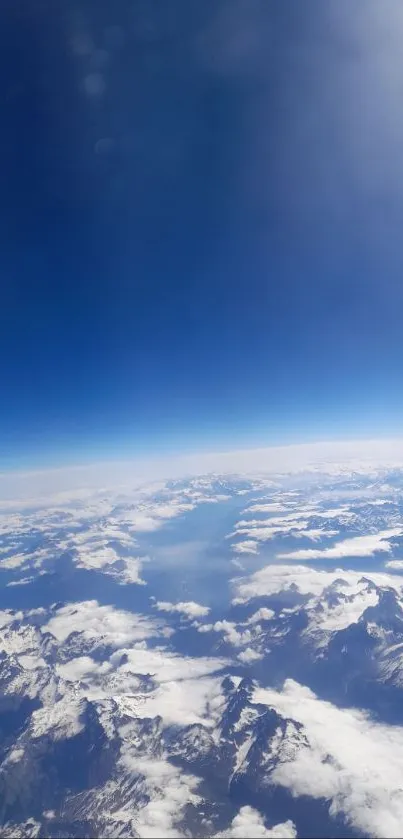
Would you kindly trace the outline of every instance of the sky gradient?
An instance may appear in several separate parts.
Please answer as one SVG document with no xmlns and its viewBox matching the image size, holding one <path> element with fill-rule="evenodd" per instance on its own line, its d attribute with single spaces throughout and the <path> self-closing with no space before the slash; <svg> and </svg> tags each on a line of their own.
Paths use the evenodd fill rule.
<svg viewBox="0 0 403 839">
<path fill-rule="evenodd" d="M 1 12 L 0 59 L 2 72 L 1 123 L 0 255 L 2 302 L 0 309 L 1 378 L 0 469 L 147 452 L 270 444 L 337 437 L 399 435 L 402 429 L 403 193 L 403 8 L 397 3 L 306 0 L 303 8 L 290 0 L 145 1 L 107 0 L 21 2 L 4 1 Z"/>
</svg>

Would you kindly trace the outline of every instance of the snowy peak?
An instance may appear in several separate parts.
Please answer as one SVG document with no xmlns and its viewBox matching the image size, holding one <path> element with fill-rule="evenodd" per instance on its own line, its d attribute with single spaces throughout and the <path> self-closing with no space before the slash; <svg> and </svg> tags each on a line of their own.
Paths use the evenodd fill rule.
<svg viewBox="0 0 403 839">
<path fill-rule="evenodd" d="M 228 698 L 225 711 L 222 716 L 221 725 L 221 738 L 228 738 L 233 734 L 236 727 L 240 720 L 242 714 L 247 708 L 251 706 L 251 699 L 254 689 L 254 681 L 248 677 L 244 677 L 241 681 L 238 686 L 234 686 L 232 690 L 228 690 L 228 685 L 226 685 Z"/>
<path fill-rule="evenodd" d="M 369 607 L 363 612 L 362 620 L 366 622 L 375 624 L 380 628 L 386 631 L 392 631 L 400 634 L 403 633 L 403 611 L 402 604 L 395 590 L 383 588 L 385 589 L 378 590 L 379 596 L 378 602 L 375 606 Z"/>
</svg>

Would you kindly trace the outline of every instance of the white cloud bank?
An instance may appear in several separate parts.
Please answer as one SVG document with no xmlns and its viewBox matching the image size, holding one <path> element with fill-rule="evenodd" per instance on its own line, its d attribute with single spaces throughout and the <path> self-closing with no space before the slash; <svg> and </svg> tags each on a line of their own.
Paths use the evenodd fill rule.
<svg viewBox="0 0 403 839">
<path fill-rule="evenodd" d="M 391 553 L 392 549 L 392 538 L 402 534 L 402 528 L 398 527 L 367 535 L 350 538 L 336 543 L 335 545 L 321 549 L 305 549 L 284 553 L 278 554 L 276 558 L 283 559 L 304 560 L 327 559 L 339 559 L 353 557 L 365 557 L 372 556 L 377 552 Z"/>
<path fill-rule="evenodd" d="M 59 609 L 42 628 L 43 633 L 47 631 L 54 635 L 59 643 L 63 643 L 72 632 L 82 633 L 83 638 L 96 644 L 110 644 L 117 648 L 161 634 L 161 625 L 155 620 L 133 613 L 117 609 L 112 606 L 102 606 L 95 600 L 69 604 Z"/>
<path fill-rule="evenodd" d="M 235 596 L 232 602 L 236 604 L 248 602 L 251 598 L 274 595 L 292 588 L 301 594 L 305 595 L 320 596 L 326 588 L 337 580 L 343 581 L 347 585 L 346 592 L 350 593 L 347 588 L 356 588 L 359 582 L 363 577 L 363 573 L 349 570 L 337 569 L 331 571 L 319 570 L 302 565 L 290 565 L 272 564 L 265 567 L 247 577 L 237 578 L 234 582 Z M 373 581 L 375 585 L 391 587 L 401 592 L 403 584 L 403 576 L 379 572 L 365 572 L 365 577 Z"/>
<path fill-rule="evenodd" d="M 381 837 L 401 837 L 403 820 L 403 728 L 375 722 L 363 712 L 338 708 L 330 703 L 319 699 L 307 688 L 291 680 L 287 680 L 282 691 L 267 689 L 256 689 L 253 700 L 274 707 L 279 713 L 303 724 L 307 743 L 301 740 L 298 750 L 292 754 L 292 759 L 279 763 L 272 773 L 272 781 L 289 789 L 294 796 L 306 795 L 329 800 L 331 815 L 345 814 L 352 825 L 368 836 Z"/>
<path fill-rule="evenodd" d="M 335 474 L 367 473 L 376 472 L 379 468 L 391 466 L 403 466 L 403 439 L 337 441 L 233 451 L 221 453 L 207 453 L 167 458 L 114 462 L 27 472 L 5 472 L 0 474 L 0 502 L 10 507 L 10 499 L 30 500 L 48 496 L 56 493 L 107 487 L 137 486 L 146 481 L 212 473 L 254 475 L 285 473 L 294 474 L 305 470 Z"/>
<path fill-rule="evenodd" d="M 72 736 L 82 729 L 81 718 L 85 699 L 107 706 L 116 703 L 126 716 L 136 718 L 161 717 L 165 724 L 182 725 L 200 723 L 212 727 L 223 701 L 221 689 L 222 671 L 230 664 L 229 660 L 215 656 L 184 656 L 167 647 L 164 641 L 173 631 L 159 618 L 150 618 L 99 604 L 95 601 L 86 601 L 67 605 L 53 612 L 47 621 L 46 609 L 40 612 L 40 627 L 24 623 L 31 613 L 0 611 L 0 648 L 13 657 L 16 675 L 8 681 L 5 693 L 39 696 L 44 706 L 32 715 L 33 737 L 49 731 L 54 738 Z M 57 662 L 48 659 L 46 651 L 49 645 L 48 632 L 55 636 L 50 648 L 60 651 Z M 98 653 L 100 645 L 112 646 L 114 650 L 100 663 Z M 105 710 L 106 728 L 110 727 L 110 714 Z M 144 690 L 143 678 L 146 677 L 149 690 Z M 149 648 L 147 641 L 152 638 L 153 642 Z"/>
</svg>

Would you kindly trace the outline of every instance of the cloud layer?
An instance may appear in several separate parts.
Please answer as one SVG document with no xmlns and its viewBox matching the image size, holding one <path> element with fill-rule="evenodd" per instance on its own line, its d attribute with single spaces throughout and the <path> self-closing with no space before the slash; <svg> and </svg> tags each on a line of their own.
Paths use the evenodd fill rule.
<svg viewBox="0 0 403 839">
<path fill-rule="evenodd" d="M 267 689 L 256 689 L 253 700 L 272 706 L 281 713 L 302 723 L 308 741 L 305 747 L 301 746 L 292 760 L 283 762 L 274 769 L 272 780 L 289 789 L 295 795 L 306 795 L 329 800 L 331 814 L 346 814 L 350 822 L 365 835 L 380 837 L 400 837 L 403 817 L 403 728 L 375 723 L 370 717 L 359 711 L 338 708 L 328 702 L 320 700 L 307 688 L 291 680 L 287 680 L 282 691 Z"/>
<path fill-rule="evenodd" d="M 402 528 L 399 527 L 364 536 L 355 537 L 338 542 L 331 547 L 327 547 L 322 549 L 305 549 L 284 553 L 279 553 L 277 558 L 284 559 L 307 560 L 324 559 L 340 559 L 348 557 L 368 557 L 372 556 L 377 552 L 391 553 L 392 549 L 392 538 L 402 535 Z"/>
</svg>

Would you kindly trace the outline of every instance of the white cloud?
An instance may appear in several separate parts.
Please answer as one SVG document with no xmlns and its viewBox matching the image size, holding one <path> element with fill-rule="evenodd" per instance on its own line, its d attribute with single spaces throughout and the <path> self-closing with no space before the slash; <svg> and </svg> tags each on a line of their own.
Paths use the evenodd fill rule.
<svg viewBox="0 0 403 839">
<path fill-rule="evenodd" d="M 82 547 L 78 550 L 78 557 L 77 566 L 87 568 L 102 568 L 106 565 L 114 564 L 119 558 L 115 550 L 109 547 L 94 545 L 89 544 L 88 546 Z"/>
<path fill-rule="evenodd" d="M 195 617 L 193 618 L 205 616 L 210 612 L 210 608 L 197 603 L 193 601 L 179 602 L 175 604 L 168 601 L 157 601 L 154 605 L 159 611 L 171 613 L 177 613 L 182 614 L 190 618 Z"/>
<path fill-rule="evenodd" d="M 201 633 L 207 633 L 213 631 L 213 624 L 201 624 L 197 622 L 194 622 L 194 626 L 198 625 L 197 626 L 198 632 Z"/>
<path fill-rule="evenodd" d="M 212 478 L 202 481 L 191 479 L 180 488 L 173 488 L 164 481 L 133 489 L 111 488 L 106 491 L 85 489 L 57 492 L 52 499 L 39 495 L 36 500 L 17 501 L 14 512 L 0 513 L 0 533 L 24 536 L 33 533 L 43 541 L 41 547 L 33 551 L 21 552 L 25 540 L 9 543 L 4 557 L 0 558 L 0 569 L 38 569 L 48 562 L 52 567 L 58 556 L 67 551 L 71 552 L 72 561 L 79 567 L 111 576 L 121 584 L 146 584 L 141 577 L 142 566 L 150 557 L 138 555 L 137 533 L 152 532 L 162 527 L 173 518 L 186 514 L 202 503 L 221 503 L 229 498 L 228 494 L 217 493 L 217 484 Z M 18 553 L 10 553 L 12 543 L 18 547 Z"/>
<path fill-rule="evenodd" d="M 143 563 L 148 560 L 148 557 L 136 558 L 130 557 L 132 558 L 123 558 L 124 570 L 112 574 L 120 579 L 120 583 L 125 584 L 129 583 L 141 585 L 146 585 L 145 581 L 141 578 L 140 573 Z"/>
<path fill-rule="evenodd" d="M 245 644 L 250 644 L 254 639 L 256 632 L 260 632 L 260 625 L 253 626 L 254 621 L 248 621 L 245 623 L 238 624 L 239 627 L 247 627 L 249 623 L 252 627 L 241 632 L 237 628 L 237 624 L 225 619 L 211 623 L 206 623 L 198 626 L 197 631 L 202 633 L 209 632 L 222 632 L 226 643 L 231 644 L 235 647 L 241 647 Z"/>
<path fill-rule="evenodd" d="M 48 704 L 32 713 L 30 723 L 30 732 L 32 739 L 43 737 L 46 733 L 56 740 L 64 739 L 73 737 L 83 730 L 84 725 L 82 718 L 85 707 L 83 699 L 76 699 L 71 696 L 67 696 L 52 704 Z"/>
<path fill-rule="evenodd" d="M 346 590 L 343 586 L 337 587 L 336 591 L 342 594 L 341 602 L 328 604 L 319 598 L 311 601 L 306 607 L 309 619 L 308 633 L 316 630 L 328 632 L 339 631 L 358 621 L 367 608 L 375 606 L 379 600 L 378 592 L 369 587 L 365 581 L 351 581 Z"/>
<path fill-rule="evenodd" d="M 319 509 L 314 509 L 309 512 L 310 517 L 330 519 L 334 518 L 343 520 L 350 519 L 354 518 L 356 514 L 347 507 L 343 506 L 345 507 L 331 508 L 323 510 Z"/>
<path fill-rule="evenodd" d="M 151 532 L 162 527 L 165 522 L 182 514 L 191 511 L 197 506 L 193 503 L 180 503 L 179 499 L 174 499 L 170 502 L 166 501 L 162 503 L 154 503 L 138 505 L 134 510 L 124 510 L 118 514 L 118 519 L 125 523 L 130 529 L 136 532 Z"/>
<path fill-rule="evenodd" d="M 36 655 L 23 654 L 18 657 L 18 662 L 24 669 L 29 670 L 35 670 L 39 668 L 48 666 L 43 658 L 35 656 Z"/>
<path fill-rule="evenodd" d="M 9 753 L 7 757 L 7 762 L 10 763 L 17 763 L 21 761 L 23 757 L 25 752 L 23 748 L 13 748 Z"/>
<path fill-rule="evenodd" d="M 102 543 L 94 545 L 90 543 L 78 548 L 76 562 L 77 566 L 89 570 L 102 570 L 103 572 L 119 579 L 121 583 L 130 583 L 145 584 L 140 575 L 142 565 L 142 561 L 140 557 L 122 557 L 111 547 L 106 545 Z M 112 534 L 110 538 L 114 538 Z"/>
<path fill-rule="evenodd" d="M 223 633 L 225 641 L 235 646 L 241 646 L 244 644 L 248 643 L 252 640 L 253 636 L 252 632 L 249 629 L 244 632 L 239 632 L 236 627 L 235 623 L 225 619 L 217 621 L 213 624 L 206 624 L 197 628 L 200 633 L 211 631 Z"/>
<path fill-rule="evenodd" d="M 235 525 L 235 529 L 227 538 L 243 536 L 242 541 L 232 544 L 232 550 L 236 553 L 244 553 L 255 554 L 259 553 L 259 543 L 268 541 L 280 536 L 287 536 L 295 538 L 303 537 L 312 541 L 316 541 L 322 538 L 328 538 L 338 535 L 338 530 L 327 530 L 316 527 L 309 527 L 309 520 L 314 517 L 327 518 L 326 510 L 318 512 L 314 506 L 302 507 L 298 505 L 298 499 L 292 502 L 294 509 L 285 515 L 263 519 L 242 519 Z M 342 517 L 341 511 L 330 510 L 331 518 Z M 266 511 L 266 507 L 271 505 L 255 505 L 258 510 Z"/>
<path fill-rule="evenodd" d="M 226 659 L 211 657 L 202 657 L 193 658 L 189 656 L 182 656 L 164 648 L 141 646 L 137 646 L 130 648 L 122 648 L 111 656 L 112 664 L 125 653 L 128 661 L 119 668 L 119 672 L 150 673 L 159 683 L 181 681 L 188 679 L 196 679 L 202 676 L 207 676 L 223 668 L 229 663 Z"/>
<path fill-rule="evenodd" d="M 237 657 L 240 661 L 246 664 L 252 663 L 263 658 L 263 653 L 259 653 L 251 648 L 252 647 L 248 647 L 239 653 Z"/>
<path fill-rule="evenodd" d="M 403 560 L 401 560 L 395 559 L 397 560 L 392 560 L 388 561 L 385 563 L 385 567 L 388 568 L 395 570 L 403 570 Z"/>
<path fill-rule="evenodd" d="M 324 474 L 347 475 L 352 473 L 373 474 L 387 466 L 397 467 L 403 465 L 403 439 L 365 441 L 337 441 L 233 451 L 222 453 L 203 453 L 173 458 L 147 459 L 135 461 L 124 460 L 112 463 L 95 463 L 90 465 L 29 472 L 0 473 L 0 506 L 9 510 L 20 501 L 26 506 L 42 501 L 44 507 L 55 504 L 55 495 L 63 492 L 65 499 L 91 494 L 91 490 L 107 487 L 111 490 L 115 487 L 139 487 L 144 480 L 150 481 L 165 478 L 174 478 L 189 475 L 204 475 L 208 473 L 259 476 L 265 475 L 294 474 L 305 471 Z"/>
<path fill-rule="evenodd" d="M 254 597 L 269 596 L 289 590 L 292 585 L 300 594 L 317 596 L 322 594 L 325 588 L 339 579 L 343 580 L 349 587 L 356 586 L 363 576 L 362 572 L 339 569 L 328 571 L 314 569 L 303 565 L 288 565 L 274 564 L 268 565 L 249 576 L 235 579 L 234 584 L 236 595 L 233 600 L 234 604 L 246 602 Z M 373 581 L 377 586 L 389 586 L 400 592 L 403 585 L 403 576 L 394 575 L 380 572 L 365 572 L 365 577 Z"/>
<path fill-rule="evenodd" d="M 274 594 L 289 590 L 291 586 L 308 596 L 303 608 L 308 617 L 308 624 L 301 635 L 314 636 L 317 646 L 328 644 L 331 633 L 345 628 L 358 621 L 366 609 L 377 604 L 379 599 L 379 592 L 371 584 L 372 580 L 376 586 L 392 586 L 401 595 L 403 591 L 403 577 L 379 573 L 364 575 L 358 572 L 338 570 L 333 572 L 311 570 L 303 566 L 280 566 L 270 565 L 247 578 L 235 580 L 235 586 L 239 596 L 234 598 L 234 603 L 245 603 L 252 597 Z M 256 643 L 260 644 L 263 637 L 260 621 L 271 620 L 276 614 L 273 610 L 263 607 L 255 612 L 246 620 L 237 624 L 226 620 L 218 621 L 214 624 L 203 624 L 198 627 L 199 632 L 222 632 L 226 642 L 238 647 L 249 646 L 253 640 L 253 654 L 256 660 L 261 657 L 262 649 L 256 649 Z M 252 660 L 250 653 L 244 649 L 238 658 L 243 661 Z M 329 601 L 323 595 L 328 586 L 332 586 L 332 596 Z M 299 608 L 283 609 L 281 617 Z"/>
<path fill-rule="evenodd" d="M 301 739 L 298 750 L 292 754 L 292 759 L 279 762 L 272 774 L 272 781 L 291 790 L 294 795 L 304 795 L 327 799 L 330 803 L 330 815 L 345 814 L 350 822 L 365 835 L 379 837 L 400 837 L 403 818 L 403 728 L 374 722 L 366 713 L 349 709 L 342 709 L 319 699 L 307 688 L 291 680 L 287 680 L 282 691 L 267 689 L 256 689 L 253 700 L 274 707 L 279 713 L 302 723 L 308 743 Z"/>
<path fill-rule="evenodd" d="M 267 503 L 257 503 L 252 505 L 247 508 L 245 512 L 273 513 L 278 512 L 285 512 L 290 508 L 284 504 L 276 502 L 269 502 Z"/>
<path fill-rule="evenodd" d="M 4 554 L 10 553 L 13 550 L 17 549 L 21 547 L 21 542 L 19 541 L 15 541 L 13 542 L 8 542 L 5 546 L 1 547 L 0 548 L 0 556 Z"/>
<path fill-rule="evenodd" d="M 144 781 L 144 799 L 149 801 L 144 805 L 136 808 L 135 827 L 137 834 L 142 839 L 158 839 L 162 836 L 167 839 L 177 839 L 180 835 L 175 825 L 182 818 L 185 807 L 189 804 L 199 805 L 201 801 L 200 797 L 195 791 L 201 780 L 189 774 L 185 773 L 164 759 L 154 759 L 131 754 L 130 749 L 126 749 L 121 759 L 122 764 L 127 772 L 143 775 Z M 129 819 L 134 815 L 132 807 Z"/>
<path fill-rule="evenodd" d="M 72 658 L 71 660 L 65 663 L 56 665 L 56 673 L 65 680 L 76 683 L 89 676 L 105 674 L 112 668 L 110 662 L 106 662 L 98 663 L 88 656 L 82 656 L 80 657 Z"/>
<path fill-rule="evenodd" d="M 144 695 L 136 709 L 136 715 L 140 717 L 153 717 L 160 715 L 166 725 L 186 725 L 201 724 L 211 727 L 216 720 L 211 712 L 212 703 L 215 699 L 218 706 L 221 699 L 221 678 L 216 678 L 199 676 L 187 679 L 184 674 L 182 680 L 170 680 L 162 681 L 152 693 Z M 210 662 L 209 671 L 217 670 L 217 660 Z"/>
<path fill-rule="evenodd" d="M 19 580 L 15 581 L 11 581 L 7 583 L 7 587 L 11 587 L 25 585 L 29 584 L 34 581 L 35 577 L 31 576 L 30 577 L 22 578 Z"/>
<path fill-rule="evenodd" d="M 0 610 L 0 629 L 2 629 L 13 622 L 15 620 L 21 620 L 23 616 L 23 612 L 14 612 L 10 610 Z"/>
<path fill-rule="evenodd" d="M 86 639 L 94 641 L 94 646 L 102 643 L 112 645 L 118 648 L 133 642 L 162 634 L 162 625 L 155 620 L 143 616 L 117 609 L 112 606 L 102 606 L 95 600 L 69 604 L 59 609 L 42 628 L 42 633 L 47 631 L 55 636 L 59 643 L 63 643 L 72 632 L 81 632 Z"/>
<path fill-rule="evenodd" d="M 2 625 L 0 633 L 0 650 L 4 651 L 7 655 L 39 655 L 40 643 L 40 633 L 33 625 L 25 625 L 19 626 L 17 622 L 21 621 L 25 615 L 21 612 L 8 613 L 2 612 L 0 615 L 0 621 Z M 17 623 L 16 627 L 10 625 L 13 620 Z"/>
<path fill-rule="evenodd" d="M 261 620 L 269 620 L 273 618 L 275 614 L 274 611 L 265 607 L 261 607 L 245 622 L 248 624 L 253 624 L 257 623 Z"/>
<path fill-rule="evenodd" d="M 12 569 L 20 567 L 27 567 L 30 557 L 26 554 L 15 554 L 0 560 L 0 569 Z"/>
<path fill-rule="evenodd" d="M 275 826 L 271 828 L 266 828 L 262 817 L 259 812 L 249 806 L 243 806 L 234 818 L 229 829 L 216 835 L 217 839 L 294 839 L 297 835 L 295 826 L 291 820 Z"/>
<path fill-rule="evenodd" d="M 254 540 L 244 540 L 233 545 L 232 548 L 233 551 L 240 554 L 258 554 L 259 550 L 259 543 Z"/>
<path fill-rule="evenodd" d="M 215 657 L 198 657 L 182 656 L 166 649 L 136 645 L 130 649 L 122 648 L 111 656 L 110 663 L 118 669 L 106 674 L 101 683 L 97 683 L 94 687 L 93 695 L 128 698 L 127 714 L 131 706 L 135 717 L 153 717 L 160 715 L 166 724 L 174 724 L 178 725 L 200 723 L 210 726 L 214 722 L 213 704 L 220 701 L 222 676 L 215 675 L 230 663 L 227 659 Z M 151 676 L 156 686 L 150 693 L 144 693 L 138 686 L 138 673 Z M 124 664 L 119 664 L 123 654 L 125 658 Z"/>
<path fill-rule="evenodd" d="M 165 635 L 172 632 L 163 622 L 100 605 L 95 601 L 86 601 L 63 607 L 55 612 L 47 623 L 43 623 L 40 629 L 29 624 L 17 625 L 24 617 L 24 613 L 0 612 L 0 624 L 4 625 L 0 637 L 1 646 L 7 653 L 17 657 L 22 670 L 17 671 L 15 677 L 7 686 L 8 692 L 39 696 L 44 704 L 32 722 L 35 737 L 48 730 L 55 736 L 72 736 L 81 729 L 80 716 L 84 699 L 100 702 L 113 698 L 114 702 L 123 702 L 125 712 L 138 718 L 161 716 L 165 724 L 185 724 L 202 723 L 211 727 L 215 719 L 214 707 L 221 702 L 221 672 L 230 662 L 226 659 L 215 657 L 192 657 L 178 654 L 162 646 L 147 647 L 147 639 Z M 62 658 L 54 666 L 46 663 L 40 655 L 44 632 L 51 632 L 60 646 L 66 642 L 72 632 L 80 634 L 74 643 L 77 653 L 68 660 Z M 116 648 L 109 659 L 101 663 L 87 654 L 88 646 L 94 650 L 101 644 L 112 645 Z M 142 675 L 149 678 L 149 692 L 143 690 Z M 65 709 L 71 700 L 71 708 L 65 720 Z M 46 613 L 41 609 L 41 616 L 46 619 Z"/>
<path fill-rule="evenodd" d="M 390 499 L 379 499 L 373 500 L 369 499 L 366 503 L 372 506 L 383 506 L 391 503 Z"/>
<path fill-rule="evenodd" d="M 339 534 L 339 531 L 335 530 L 323 530 L 316 528 L 306 528 L 308 529 L 303 529 L 295 531 L 295 530 L 290 533 L 290 536 L 297 538 L 303 537 L 312 541 L 318 541 L 323 538 L 330 538 L 335 536 Z"/>
<path fill-rule="evenodd" d="M 372 556 L 377 552 L 383 552 L 390 553 L 392 550 L 392 541 L 393 537 L 402 535 L 402 528 L 398 527 L 363 536 L 354 537 L 338 542 L 334 546 L 321 549 L 304 549 L 286 553 L 278 554 L 278 558 L 285 559 L 305 560 L 324 559 L 338 559 L 352 557 Z"/>
<path fill-rule="evenodd" d="M 230 561 L 231 564 L 235 567 L 242 571 L 245 571 L 245 567 L 240 560 L 233 558 Z"/>
<path fill-rule="evenodd" d="M 239 533 L 260 531 L 264 532 L 268 531 L 270 535 L 275 532 L 283 530 L 287 532 L 291 529 L 305 529 L 307 526 L 307 521 L 312 515 L 312 510 L 306 511 L 302 509 L 296 509 L 291 512 L 283 516 L 271 517 L 267 519 L 255 519 L 247 520 L 243 519 L 238 522 L 235 527 L 235 532 Z"/>
</svg>

